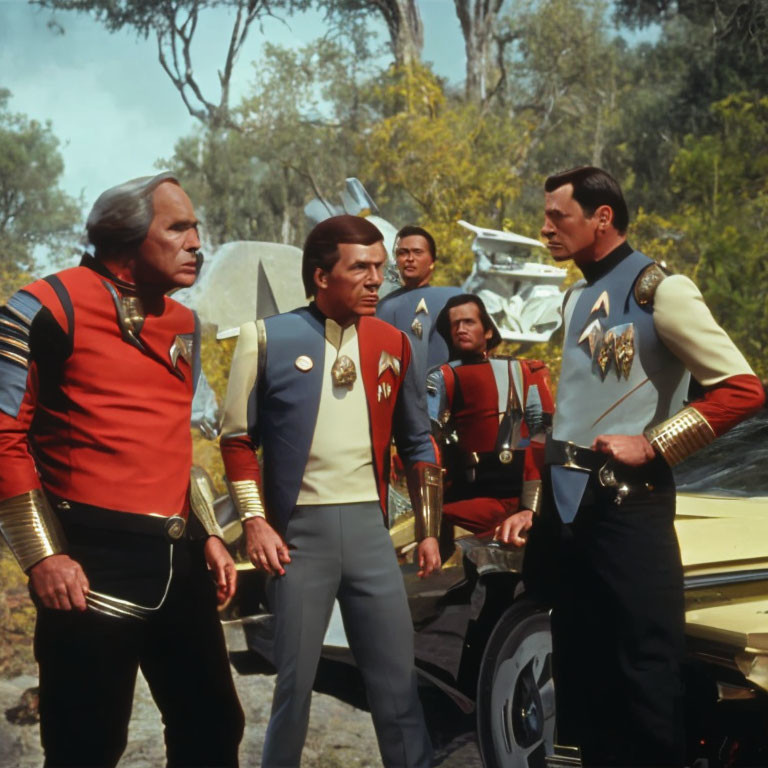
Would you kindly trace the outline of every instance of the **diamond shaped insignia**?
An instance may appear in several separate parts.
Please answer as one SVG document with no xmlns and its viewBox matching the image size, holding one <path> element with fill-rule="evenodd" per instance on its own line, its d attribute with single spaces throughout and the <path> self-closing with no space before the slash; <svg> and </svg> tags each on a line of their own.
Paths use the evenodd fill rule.
<svg viewBox="0 0 768 768">
<path fill-rule="evenodd" d="M 602 309 L 605 313 L 606 318 L 610 313 L 610 306 L 608 293 L 604 290 L 600 295 L 590 311 L 590 315 Z"/>
<path fill-rule="evenodd" d="M 401 368 L 400 359 L 384 350 L 382 350 L 380 357 L 378 368 L 378 377 L 381 377 L 387 369 L 391 369 L 396 377 L 399 377 Z"/>
<path fill-rule="evenodd" d="M 629 377 L 635 353 L 634 336 L 634 326 L 630 323 L 616 339 L 614 351 L 618 377 L 628 379 Z"/>
<path fill-rule="evenodd" d="M 414 334 L 418 339 L 422 339 L 423 333 L 423 326 L 421 322 L 418 318 L 414 318 L 414 319 L 411 325 L 411 329 Z"/>
<path fill-rule="evenodd" d="M 176 335 L 169 351 L 171 362 L 174 367 L 177 367 L 178 358 L 180 357 L 186 361 L 188 365 L 192 366 L 192 361 L 191 340 L 186 339 L 180 335 Z"/>
<path fill-rule="evenodd" d="M 429 311 L 427 307 L 426 302 L 424 297 L 422 297 L 416 307 L 414 314 L 424 313 L 428 315 Z"/>
<path fill-rule="evenodd" d="M 615 333 L 610 329 L 603 337 L 602 342 L 598 351 L 596 359 L 603 381 L 605 378 L 612 359 L 615 355 Z"/>
</svg>

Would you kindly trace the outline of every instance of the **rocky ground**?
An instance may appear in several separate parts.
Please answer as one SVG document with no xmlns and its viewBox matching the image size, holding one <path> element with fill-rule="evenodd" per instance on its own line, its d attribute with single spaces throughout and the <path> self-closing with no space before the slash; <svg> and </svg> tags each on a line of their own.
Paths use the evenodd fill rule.
<svg viewBox="0 0 768 768">
<path fill-rule="evenodd" d="M 381 765 L 370 715 L 327 694 L 314 693 L 309 731 L 301 768 L 377 768 Z M 36 723 L 25 723 L 28 709 L 34 710 L 34 701 L 22 699 L 23 692 L 36 685 L 36 679 L 28 674 L 0 680 L 0 768 L 36 768 L 43 763 Z M 158 714 L 143 678 L 137 688 L 127 750 L 120 764 L 121 768 L 155 768 L 164 765 L 161 728 Z M 259 765 L 264 732 L 269 713 L 274 677 L 266 675 L 240 675 L 236 674 L 236 683 L 246 716 L 246 731 L 240 750 L 241 765 L 245 767 Z M 471 729 L 471 720 L 464 719 L 454 733 L 442 731 L 437 737 L 436 764 L 446 768 L 481 768 L 481 762 Z M 424 706 L 430 722 L 456 722 L 452 704 L 441 701 L 439 697 L 430 697 Z M 238 637 L 231 637 L 231 646 L 238 643 Z"/>
</svg>

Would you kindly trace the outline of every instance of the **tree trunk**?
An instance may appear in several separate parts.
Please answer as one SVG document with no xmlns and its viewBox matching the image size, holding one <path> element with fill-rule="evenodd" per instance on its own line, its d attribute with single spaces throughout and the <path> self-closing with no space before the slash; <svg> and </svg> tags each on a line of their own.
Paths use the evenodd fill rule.
<svg viewBox="0 0 768 768">
<path fill-rule="evenodd" d="M 423 26 L 416 0 L 374 0 L 373 5 L 380 11 L 386 22 L 390 36 L 392 51 L 397 65 L 408 67 L 420 62 L 423 45 Z"/>
<path fill-rule="evenodd" d="M 487 76 L 490 65 L 490 52 L 497 19 L 503 0 L 454 0 L 455 5 L 465 42 L 466 66 L 465 93 L 467 100 L 481 103 L 487 98 Z"/>
</svg>

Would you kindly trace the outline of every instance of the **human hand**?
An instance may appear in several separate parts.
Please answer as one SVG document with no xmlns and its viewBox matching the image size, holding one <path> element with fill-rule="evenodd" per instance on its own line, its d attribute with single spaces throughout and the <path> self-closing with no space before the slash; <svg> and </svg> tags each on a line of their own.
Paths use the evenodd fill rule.
<svg viewBox="0 0 768 768">
<path fill-rule="evenodd" d="M 263 517 L 253 517 L 246 520 L 243 525 L 246 537 L 246 549 L 251 562 L 257 569 L 266 571 L 269 575 L 284 575 L 285 571 L 283 565 L 291 562 L 288 548 L 283 539 L 269 524 Z"/>
<path fill-rule="evenodd" d="M 527 538 L 522 535 L 532 527 L 533 519 L 533 511 L 528 509 L 523 509 L 511 515 L 504 520 L 496 528 L 494 532 L 494 540 L 507 544 L 512 544 L 517 547 L 521 547 L 525 545 Z"/>
<path fill-rule="evenodd" d="M 591 447 L 593 451 L 603 452 L 619 463 L 635 467 L 641 466 L 653 460 L 656 454 L 653 448 L 644 435 L 599 435 L 595 439 Z"/>
<path fill-rule="evenodd" d="M 439 570 L 441 566 L 441 559 L 439 549 L 438 541 L 436 537 L 427 537 L 418 544 L 418 557 L 419 569 L 418 574 L 419 578 L 424 578 Z"/>
<path fill-rule="evenodd" d="M 218 604 L 223 606 L 228 603 L 235 594 L 237 582 L 237 573 L 234 561 L 219 536 L 209 536 L 204 545 L 204 555 L 206 563 L 214 578 L 217 589 L 216 595 Z"/>
<path fill-rule="evenodd" d="M 55 554 L 45 558 L 37 563 L 29 570 L 30 582 L 33 591 L 46 608 L 61 610 L 72 610 L 85 611 L 87 607 L 85 597 L 89 591 L 89 582 L 80 564 L 65 554 Z"/>
</svg>

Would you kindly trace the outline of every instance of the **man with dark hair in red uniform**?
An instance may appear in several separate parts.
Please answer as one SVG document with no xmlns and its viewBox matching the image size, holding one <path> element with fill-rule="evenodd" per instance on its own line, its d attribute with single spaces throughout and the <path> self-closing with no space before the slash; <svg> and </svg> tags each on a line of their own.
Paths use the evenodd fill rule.
<svg viewBox="0 0 768 768">
<path fill-rule="evenodd" d="M 199 266 L 197 223 L 190 200 L 173 176 L 167 173 L 133 180 L 104 192 L 95 203 L 86 226 L 96 257 L 86 255 L 80 265 L 38 281 L 17 292 L 0 311 L 0 461 L 5 469 L 0 480 L 0 530 L 28 576 L 38 612 L 34 646 L 40 674 L 41 735 L 47 766 L 115 766 L 125 748 L 137 669 L 141 668 L 163 717 L 169 766 L 235 766 L 244 720 L 233 685 L 216 604 L 233 595 L 237 575 L 209 506 L 195 505 L 197 536 L 189 536 L 191 449 L 190 422 L 192 396 L 200 371 L 199 333 L 196 315 L 164 294 L 194 282 Z"/>
<path fill-rule="evenodd" d="M 475 295 L 465 294 L 450 298 L 436 320 L 437 330 L 445 339 L 451 352 L 451 361 L 429 373 L 427 385 L 429 413 L 436 431 L 442 438 L 447 472 L 444 511 L 445 520 L 479 534 L 493 535 L 501 541 L 521 546 L 526 542 L 523 535 L 531 526 L 534 513 L 538 512 L 541 482 L 540 478 L 545 430 L 551 423 L 553 405 L 546 365 L 538 361 L 507 358 L 489 358 L 489 352 L 500 343 L 501 338 L 481 299 Z"/>
</svg>

